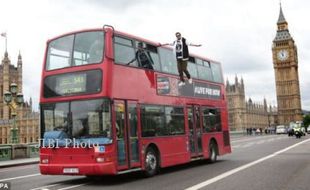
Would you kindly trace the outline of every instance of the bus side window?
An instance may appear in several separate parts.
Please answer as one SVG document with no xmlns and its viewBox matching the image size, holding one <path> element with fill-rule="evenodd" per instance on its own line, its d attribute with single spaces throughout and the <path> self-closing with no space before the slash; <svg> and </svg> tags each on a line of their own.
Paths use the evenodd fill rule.
<svg viewBox="0 0 310 190">
<path fill-rule="evenodd" d="M 134 51 L 132 40 L 123 38 L 121 37 L 115 37 L 114 48 L 115 61 L 116 63 L 125 65 L 129 63 L 135 56 L 135 49 Z M 138 66 L 137 63 L 138 62 L 133 62 L 133 63 L 129 65 L 133 66 Z"/>
<path fill-rule="evenodd" d="M 222 130 L 221 121 L 221 113 L 219 109 L 210 108 L 206 107 L 204 107 L 203 110 L 203 124 L 204 132 L 213 132 L 220 131 Z"/>
<path fill-rule="evenodd" d="M 216 82 L 222 83 L 223 81 L 222 71 L 221 68 L 220 64 L 214 63 L 211 62 L 211 68 L 213 77 L 213 81 Z"/>
<path fill-rule="evenodd" d="M 197 67 L 195 62 L 195 58 L 190 56 L 189 58 L 188 65 L 188 70 L 191 75 L 192 78 L 198 78 L 198 74 Z"/>
<path fill-rule="evenodd" d="M 165 126 L 168 130 L 169 131 L 169 135 L 178 135 L 183 134 L 185 133 L 184 124 L 184 112 L 183 107 L 178 107 L 166 106 L 165 109 L 165 118 L 166 126 Z"/>
<path fill-rule="evenodd" d="M 153 45 L 143 42 L 139 41 L 135 41 L 135 57 L 133 57 L 131 61 L 128 64 L 132 66 L 136 66 L 140 67 L 144 69 L 156 70 L 160 71 L 160 67 L 159 56 L 157 52 L 157 47 Z"/>
<path fill-rule="evenodd" d="M 142 42 L 137 41 L 136 43 L 136 47 L 135 52 L 136 50 L 135 57 L 127 64 L 131 64 L 133 62 L 137 62 L 139 67 L 143 68 L 144 69 L 148 69 L 153 70 L 154 68 L 153 66 L 154 64 L 151 56 L 150 53 L 146 47 L 148 45 Z"/>
<path fill-rule="evenodd" d="M 164 72 L 174 74 L 178 74 L 176 60 L 172 52 L 172 50 L 164 48 L 158 48 L 158 51 L 160 56 L 161 66 L 161 70 Z"/>
<path fill-rule="evenodd" d="M 198 74 L 199 79 L 206 80 L 208 80 L 213 81 L 213 77 L 210 66 L 209 66 L 208 62 L 204 61 L 197 59 L 196 59 L 197 64 Z M 197 61 L 198 60 L 198 63 Z"/>
<path fill-rule="evenodd" d="M 152 60 L 154 70 L 159 71 L 161 70 L 160 64 L 158 51 L 156 46 L 150 44 L 146 44 L 145 46 L 147 51 L 148 51 L 150 56 Z"/>
<path fill-rule="evenodd" d="M 162 136 L 167 135 L 168 131 L 167 132 L 165 128 L 164 117 L 164 108 L 163 106 L 147 105 L 142 105 L 141 108 L 141 116 L 142 132 L 142 136 L 145 137 Z"/>
</svg>

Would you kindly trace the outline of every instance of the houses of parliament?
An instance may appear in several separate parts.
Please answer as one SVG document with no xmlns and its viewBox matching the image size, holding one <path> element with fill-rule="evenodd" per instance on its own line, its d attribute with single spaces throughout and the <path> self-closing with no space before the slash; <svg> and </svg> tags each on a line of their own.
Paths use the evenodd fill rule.
<svg viewBox="0 0 310 190">
<path fill-rule="evenodd" d="M 18 60 L 16 65 L 12 64 L 7 51 L 6 51 L 2 60 L 0 67 L 0 122 L 0 144 L 12 144 L 12 131 L 15 126 L 17 129 L 17 143 L 28 143 L 37 142 L 39 137 L 39 113 L 32 111 L 32 101 L 31 97 L 28 101 L 23 102 L 20 106 L 17 106 L 16 111 L 16 122 L 14 127 L 14 121 L 12 117 L 12 111 L 9 107 L 4 100 L 4 93 L 10 90 L 10 85 L 13 83 L 17 84 L 18 89 L 18 93 L 22 93 L 22 88 L 23 84 L 22 73 L 23 66 L 22 57 L 20 53 L 18 56 Z"/>
<path fill-rule="evenodd" d="M 251 99 L 247 100 L 245 98 L 245 85 L 242 77 L 240 81 L 236 75 L 235 81 L 232 85 L 227 79 L 226 84 L 226 93 L 228 102 L 229 122 L 230 129 L 238 131 L 245 130 L 245 128 L 260 128 L 264 129 L 267 127 L 279 125 L 287 125 L 291 122 L 302 120 L 302 113 L 299 82 L 297 48 L 293 38 L 289 33 L 288 24 L 284 16 L 281 4 L 280 7 L 280 11 L 277 23 L 277 28 L 276 35 L 272 43 L 273 64 L 275 75 L 276 92 L 277 100 L 277 107 L 268 106 L 265 98 L 259 103 L 255 102 Z"/>
</svg>

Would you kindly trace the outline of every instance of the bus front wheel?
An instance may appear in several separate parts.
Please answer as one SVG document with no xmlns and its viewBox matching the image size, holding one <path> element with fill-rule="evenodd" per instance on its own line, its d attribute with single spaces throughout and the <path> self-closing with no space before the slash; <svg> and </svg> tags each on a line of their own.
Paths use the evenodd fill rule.
<svg viewBox="0 0 310 190">
<path fill-rule="evenodd" d="M 144 172 L 145 176 L 150 177 L 155 175 L 158 171 L 159 164 L 157 155 L 153 148 L 151 148 L 151 147 L 147 149 L 145 156 L 145 170 Z"/>
<path fill-rule="evenodd" d="M 209 145 L 209 156 L 208 161 L 209 163 L 213 163 L 217 161 L 217 153 L 218 155 L 217 150 L 217 146 L 215 142 L 213 141 L 211 141 Z"/>
</svg>

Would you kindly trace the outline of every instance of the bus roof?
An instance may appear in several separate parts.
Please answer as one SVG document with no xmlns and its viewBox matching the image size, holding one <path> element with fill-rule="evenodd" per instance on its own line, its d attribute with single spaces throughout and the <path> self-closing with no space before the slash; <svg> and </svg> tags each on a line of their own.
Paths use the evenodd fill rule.
<svg viewBox="0 0 310 190">
<path fill-rule="evenodd" d="M 140 37 L 127 33 L 121 31 L 115 30 L 114 31 L 114 33 L 118 35 L 134 39 L 140 41 L 146 42 L 155 46 L 160 46 L 160 43 L 158 42 L 153 41 Z M 48 40 L 47 43 L 56 39 L 62 37 L 73 34 L 83 32 L 96 31 L 104 30 L 101 28 L 88 28 L 90 29 L 86 29 L 78 30 L 70 32 L 60 35 L 57 36 Z M 213 60 L 209 58 L 202 56 L 196 54 L 190 53 L 190 56 L 193 57 L 201 59 L 207 61 L 219 64 L 221 63 L 218 61 Z M 105 31 L 109 31 L 113 32 L 113 30 L 110 28 L 106 28 L 104 29 Z M 167 46 L 162 46 L 162 48 L 171 49 L 172 49 L 171 47 Z"/>
</svg>

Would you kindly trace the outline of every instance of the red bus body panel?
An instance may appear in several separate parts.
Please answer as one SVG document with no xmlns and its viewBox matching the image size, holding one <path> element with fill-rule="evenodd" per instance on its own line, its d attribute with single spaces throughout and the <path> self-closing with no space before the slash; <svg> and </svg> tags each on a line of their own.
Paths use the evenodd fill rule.
<svg viewBox="0 0 310 190">
<path fill-rule="evenodd" d="M 76 175 L 106 175 L 117 174 L 116 163 L 115 146 L 110 145 L 105 149 L 107 149 L 105 153 L 96 153 L 94 148 L 40 148 L 40 156 L 41 160 L 48 158 L 50 163 L 44 164 L 40 163 L 40 170 L 42 174 L 55 175 L 64 174 L 63 171 L 66 168 L 78 168 L 80 172 Z M 97 163 L 96 160 L 97 156 L 109 161 L 102 163 Z M 68 175 L 74 175 L 73 173 Z"/>
</svg>

